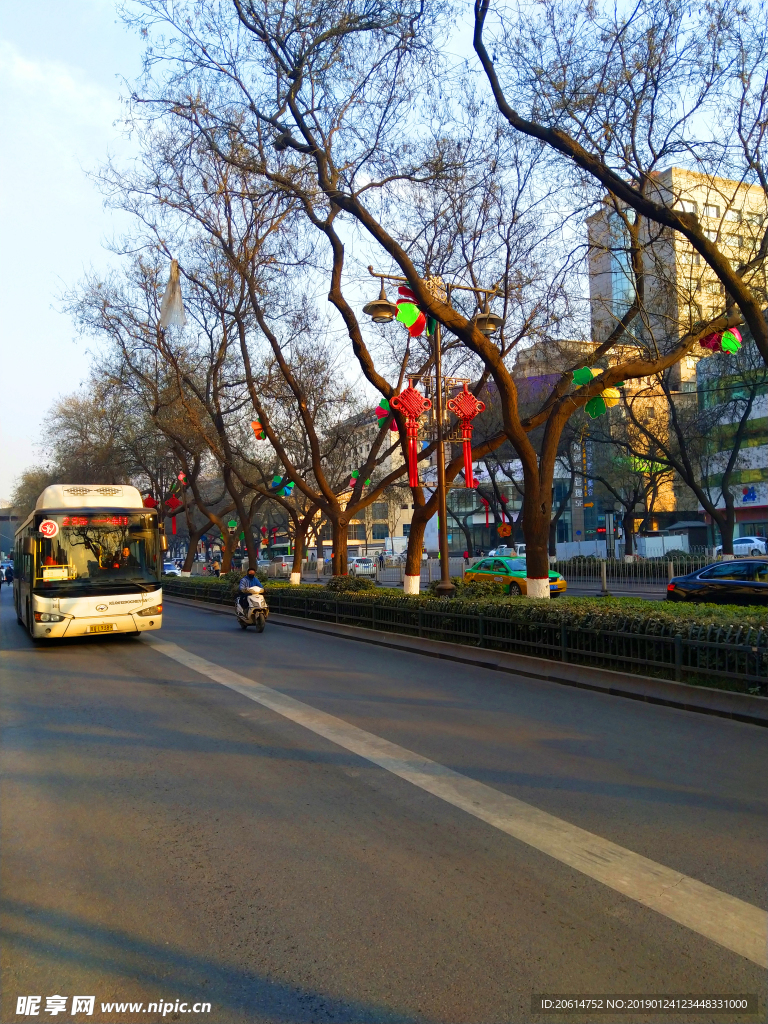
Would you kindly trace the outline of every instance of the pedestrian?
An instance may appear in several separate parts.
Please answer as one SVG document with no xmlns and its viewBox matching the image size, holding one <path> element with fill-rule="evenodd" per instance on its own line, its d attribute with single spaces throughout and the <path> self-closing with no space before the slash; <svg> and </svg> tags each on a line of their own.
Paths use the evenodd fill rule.
<svg viewBox="0 0 768 1024">
<path fill-rule="evenodd" d="M 385 566 L 385 560 L 384 553 L 380 551 L 379 556 L 379 570 L 383 570 Z"/>
<path fill-rule="evenodd" d="M 221 571 L 220 573 L 221 567 L 219 561 L 214 561 L 213 563 L 212 570 L 215 577 L 220 577 Z"/>
<path fill-rule="evenodd" d="M 464 561 L 467 566 L 469 563 L 469 559 L 470 555 L 468 550 L 465 550 L 463 554 Z"/>
</svg>

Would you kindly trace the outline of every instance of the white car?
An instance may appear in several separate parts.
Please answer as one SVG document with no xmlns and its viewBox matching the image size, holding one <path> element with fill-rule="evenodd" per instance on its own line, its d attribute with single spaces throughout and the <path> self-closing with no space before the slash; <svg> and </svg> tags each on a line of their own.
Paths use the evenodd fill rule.
<svg viewBox="0 0 768 1024">
<path fill-rule="evenodd" d="M 172 576 L 181 576 L 181 571 L 177 565 L 173 562 L 164 562 L 162 574 Z"/>
<path fill-rule="evenodd" d="M 355 557 L 348 560 L 348 571 L 350 575 L 357 576 L 375 576 L 376 569 L 374 560 L 370 557 Z"/>
<path fill-rule="evenodd" d="M 733 545 L 733 554 L 738 557 L 748 555 L 754 556 L 768 554 L 768 542 L 765 537 L 753 536 L 734 538 Z M 722 544 L 714 549 L 717 556 L 722 555 Z"/>
<path fill-rule="evenodd" d="M 488 556 L 524 557 L 526 553 L 526 543 L 518 543 L 513 546 L 501 545 L 494 549 L 488 552 Z"/>
</svg>

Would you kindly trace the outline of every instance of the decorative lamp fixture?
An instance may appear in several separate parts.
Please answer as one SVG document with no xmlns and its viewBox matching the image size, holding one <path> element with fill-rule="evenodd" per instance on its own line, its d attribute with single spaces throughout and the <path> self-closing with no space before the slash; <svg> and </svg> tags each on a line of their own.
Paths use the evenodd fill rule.
<svg viewBox="0 0 768 1024">
<path fill-rule="evenodd" d="M 256 440 L 263 440 L 267 437 L 263 426 L 258 419 L 250 422 L 255 435 Z"/>
<path fill-rule="evenodd" d="M 733 354 L 737 353 L 740 349 L 742 344 L 742 336 L 738 329 L 734 328 L 730 328 L 722 332 L 715 332 L 699 340 L 699 345 L 712 351 L 721 351 Z"/>
<path fill-rule="evenodd" d="M 382 398 L 375 410 L 375 414 L 377 418 L 378 427 L 382 428 L 391 414 L 390 402 L 385 398 Z M 393 417 L 390 427 L 391 432 L 398 432 L 398 427 L 396 422 Z"/>
<path fill-rule="evenodd" d="M 585 405 L 585 412 L 593 419 L 603 414 L 610 408 L 614 407 L 619 403 L 621 394 L 618 389 L 624 386 L 624 382 L 620 382 L 614 386 L 606 388 L 601 394 L 589 399 Z M 573 371 L 573 384 L 579 386 L 585 385 L 591 382 L 593 378 L 599 375 L 603 371 L 593 369 L 589 367 L 584 367 Z"/>
<path fill-rule="evenodd" d="M 363 308 L 363 312 L 371 317 L 374 323 L 390 323 L 398 314 L 398 306 L 387 299 L 382 278 L 379 298 L 369 303 Z"/>
<path fill-rule="evenodd" d="M 354 487 L 360 476 L 360 470 L 355 470 L 352 474 L 348 485 L 352 488 Z M 370 485 L 371 480 L 369 478 L 364 481 L 364 486 Z"/>
<path fill-rule="evenodd" d="M 392 399 L 390 404 L 392 408 L 403 413 L 406 419 L 408 464 L 409 474 L 409 485 L 414 488 L 418 486 L 418 466 L 417 423 L 421 415 L 431 409 L 433 403 L 409 384 L 408 387 Z"/>
<path fill-rule="evenodd" d="M 276 492 L 278 496 L 290 497 L 294 486 L 293 481 L 283 482 L 288 479 L 279 475 L 275 475 L 271 481 L 270 488 Z"/>
<path fill-rule="evenodd" d="M 417 304 L 416 297 L 410 288 L 402 286 L 397 289 L 400 296 L 397 302 L 397 320 L 407 326 L 410 337 L 417 337 L 424 333 L 426 325 L 426 317 Z"/>
<path fill-rule="evenodd" d="M 465 487 L 473 488 L 474 480 L 471 439 L 473 430 L 472 421 L 477 414 L 485 411 L 485 404 L 468 391 L 468 383 L 464 382 L 462 391 L 447 401 L 447 408 L 461 420 L 464 464 Z"/>
<path fill-rule="evenodd" d="M 494 313 L 490 312 L 488 298 L 486 293 L 482 311 L 475 316 L 473 321 L 483 335 L 490 338 L 501 326 L 504 320 Z"/>
</svg>

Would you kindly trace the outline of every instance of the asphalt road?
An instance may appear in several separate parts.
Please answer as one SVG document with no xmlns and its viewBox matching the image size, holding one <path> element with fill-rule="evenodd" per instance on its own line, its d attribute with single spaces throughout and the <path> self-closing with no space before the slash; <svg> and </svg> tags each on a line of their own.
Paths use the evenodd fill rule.
<svg viewBox="0 0 768 1024">
<path fill-rule="evenodd" d="M 603 867 L 579 869 L 512 835 L 401 776 L 391 743 L 431 760 L 417 770 L 476 788 L 512 806 L 537 808 L 568 830 L 577 827 L 681 874 L 679 893 L 696 910 L 696 880 L 749 906 L 766 908 L 765 880 L 768 730 L 357 643 L 269 623 L 265 634 L 242 633 L 231 616 L 167 603 L 164 629 L 153 638 L 178 645 L 168 654 L 136 638 L 103 638 L 34 646 L 16 621 L 7 587 L 0 590 L 0 695 L 3 785 L 1 806 L 2 1022 L 15 1020 L 18 996 L 40 995 L 42 1020 L 47 995 L 70 999 L 64 1019 L 77 1021 L 356 1022 L 656 1021 L 670 1018 L 649 1014 L 532 1015 L 531 994 L 759 994 L 765 1017 L 765 970 L 755 962 L 667 915 L 595 879 Z M 211 1013 L 145 1012 L 150 1001 L 210 1001 Z M 338 743 L 313 724 L 311 709 L 339 719 Z M 70 1016 L 72 995 L 94 995 L 95 1015 Z M 681 1021 L 759 1019 L 702 1011 L 672 1018 Z M 101 1003 L 143 1002 L 142 1012 L 100 1013 Z M 249 680 L 271 686 L 278 696 L 250 699 Z M 211 678 L 228 668 L 225 684 Z M 367 754 L 383 739 L 382 755 Z"/>
</svg>

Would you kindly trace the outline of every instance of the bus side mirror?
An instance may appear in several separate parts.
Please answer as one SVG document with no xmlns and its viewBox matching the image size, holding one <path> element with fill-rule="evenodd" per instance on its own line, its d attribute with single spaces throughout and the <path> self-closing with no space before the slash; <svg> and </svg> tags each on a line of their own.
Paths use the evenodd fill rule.
<svg viewBox="0 0 768 1024">
<path fill-rule="evenodd" d="M 164 553 L 168 551 L 168 543 L 167 538 L 164 533 L 160 535 L 161 549 Z"/>
<path fill-rule="evenodd" d="M 24 536 L 22 544 L 22 550 L 24 555 L 35 555 L 35 539 L 30 536 Z"/>
</svg>

